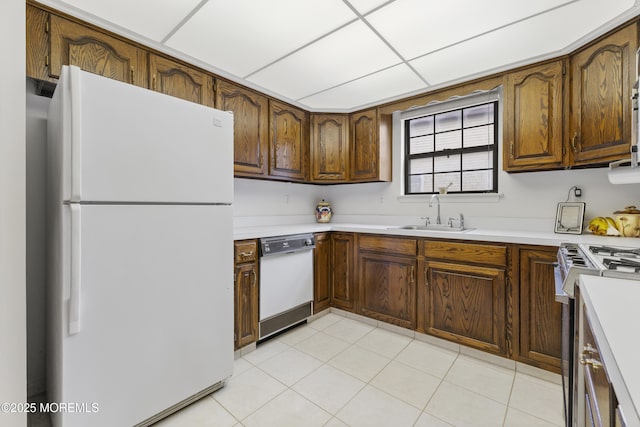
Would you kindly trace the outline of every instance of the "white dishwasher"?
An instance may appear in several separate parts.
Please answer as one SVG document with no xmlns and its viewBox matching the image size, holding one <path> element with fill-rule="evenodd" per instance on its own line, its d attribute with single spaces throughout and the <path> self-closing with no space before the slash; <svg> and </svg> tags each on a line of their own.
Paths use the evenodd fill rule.
<svg viewBox="0 0 640 427">
<path fill-rule="evenodd" d="M 259 339 L 265 338 L 291 326 L 304 321 L 312 314 L 313 288 L 313 250 L 315 246 L 314 235 L 309 233 L 265 238 L 260 239 L 260 280 Z"/>
</svg>

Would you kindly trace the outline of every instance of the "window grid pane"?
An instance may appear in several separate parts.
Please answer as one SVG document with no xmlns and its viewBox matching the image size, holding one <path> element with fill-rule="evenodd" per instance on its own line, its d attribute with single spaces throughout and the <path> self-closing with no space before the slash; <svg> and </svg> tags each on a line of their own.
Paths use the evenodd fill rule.
<svg viewBox="0 0 640 427">
<path fill-rule="evenodd" d="M 430 115 L 407 120 L 405 128 L 406 132 L 405 150 L 407 154 L 405 178 L 405 194 L 435 193 L 439 187 L 449 186 L 448 192 L 497 192 L 497 150 L 496 143 L 497 115 L 497 101 Z"/>
</svg>

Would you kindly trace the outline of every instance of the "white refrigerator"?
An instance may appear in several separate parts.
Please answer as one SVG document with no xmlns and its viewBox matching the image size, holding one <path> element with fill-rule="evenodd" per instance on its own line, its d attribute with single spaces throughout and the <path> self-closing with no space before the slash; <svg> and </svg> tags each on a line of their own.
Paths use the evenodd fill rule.
<svg viewBox="0 0 640 427">
<path fill-rule="evenodd" d="M 50 106 L 48 121 L 48 291 L 47 394 L 53 427 L 103 427 L 146 425 L 224 385 L 233 368 L 233 247 L 232 224 L 233 173 L 233 118 L 231 114 L 85 72 L 76 67 L 64 67 Z"/>
</svg>

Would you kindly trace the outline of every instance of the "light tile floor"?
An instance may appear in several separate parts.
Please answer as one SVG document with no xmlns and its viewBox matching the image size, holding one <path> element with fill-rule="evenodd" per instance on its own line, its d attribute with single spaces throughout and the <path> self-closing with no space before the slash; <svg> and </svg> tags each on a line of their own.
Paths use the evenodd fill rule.
<svg viewBox="0 0 640 427">
<path fill-rule="evenodd" d="M 333 312 L 259 345 L 256 350 L 234 361 L 234 374 L 225 387 L 154 425 L 155 427 L 264 426 L 291 427 L 308 426 L 436 426 L 563 426 L 562 389 L 559 376 L 469 350 L 445 343 L 440 347 L 424 336 L 411 337 L 379 326 L 374 322 L 358 320 Z M 31 423 L 31 427 L 41 427 L 39 423 Z"/>
</svg>

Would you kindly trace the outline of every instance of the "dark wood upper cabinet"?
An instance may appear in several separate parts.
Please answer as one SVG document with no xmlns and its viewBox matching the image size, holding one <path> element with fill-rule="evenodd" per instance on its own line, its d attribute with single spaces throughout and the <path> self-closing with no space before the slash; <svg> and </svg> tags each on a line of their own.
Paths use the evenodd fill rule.
<svg viewBox="0 0 640 427">
<path fill-rule="evenodd" d="M 127 43 L 116 38 L 52 14 L 50 18 L 50 43 L 49 66 L 49 77 L 59 78 L 62 65 L 75 65 L 83 70 L 124 82 L 148 88 L 147 52 L 132 44 Z"/>
<path fill-rule="evenodd" d="M 635 67 L 635 56 L 638 45 L 637 23 L 633 23 L 571 56 L 571 111 L 569 131 L 567 137 L 570 147 L 569 155 L 572 165 L 584 165 L 601 163 L 622 159 L 629 156 L 631 137 L 631 92 L 636 79 Z"/>
<path fill-rule="evenodd" d="M 268 99 L 264 96 L 233 84 L 217 79 L 216 84 L 216 109 L 234 112 L 234 175 L 242 177 L 266 177 L 268 172 L 267 168 L 268 156 L 269 120 Z"/>
<path fill-rule="evenodd" d="M 26 7 L 26 75 L 28 77 L 47 82 L 54 82 L 57 80 L 49 76 L 48 64 L 49 58 L 49 14 L 46 12 L 31 5 L 27 4 Z"/>
<path fill-rule="evenodd" d="M 563 111 L 564 61 L 561 60 L 504 75 L 504 131 L 503 170 L 508 171 L 522 171 L 536 169 L 547 169 L 563 167 Z"/>
<path fill-rule="evenodd" d="M 213 78 L 209 75 L 171 60 L 154 54 L 150 54 L 149 61 L 150 89 L 159 92 L 200 104 L 212 107 L 214 107 Z"/>
<path fill-rule="evenodd" d="M 520 324 L 518 360 L 545 369 L 560 372 L 561 356 L 561 339 L 562 307 L 561 303 L 555 301 L 554 263 L 557 259 L 557 248 L 549 248 L 520 249 L 520 281 L 519 294 Z"/>
<path fill-rule="evenodd" d="M 308 152 L 309 141 L 307 112 L 274 100 L 270 100 L 269 104 L 270 118 L 270 130 L 269 151 L 270 159 L 269 176 L 273 178 L 281 178 L 296 181 L 306 181 L 308 174 L 309 157 Z"/>
<path fill-rule="evenodd" d="M 337 114 L 311 114 L 311 139 L 310 148 L 311 180 L 314 182 L 346 182 L 348 176 L 349 154 L 349 134 L 348 129 L 349 121 L 347 115 Z"/>
<path fill-rule="evenodd" d="M 298 182 L 322 183 L 391 181 L 392 108 L 406 109 L 407 100 L 346 115 L 314 113 L 309 120 L 309 113 L 277 100 L 227 82 L 217 83 L 216 76 L 89 23 L 84 22 L 31 0 L 26 1 L 26 75 L 39 81 L 37 92 L 51 95 L 63 65 L 74 65 L 90 72 L 206 105 L 235 112 L 235 176 Z M 497 81 L 501 78 L 504 86 L 503 143 L 503 169 L 509 172 L 530 171 L 601 165 L 629 157 L 631 138 L 631 91 L 636 79 L 635 55 L 638 45 L 638 22 L 634 21 L 611 32 L 566 56 L 489 77 Z M 451 90 L 453 95 L 464 93 L 472 84 Z"/>
<path fill-rule="evenodd" d="M 350 150 L 349 154 L 350 162 L 349 180 L 353 182 L 382 181 L 391 181 L 391 115 L 380 116 L 378 109 L 365 110 L 350 115 Z"/>
</svg>

